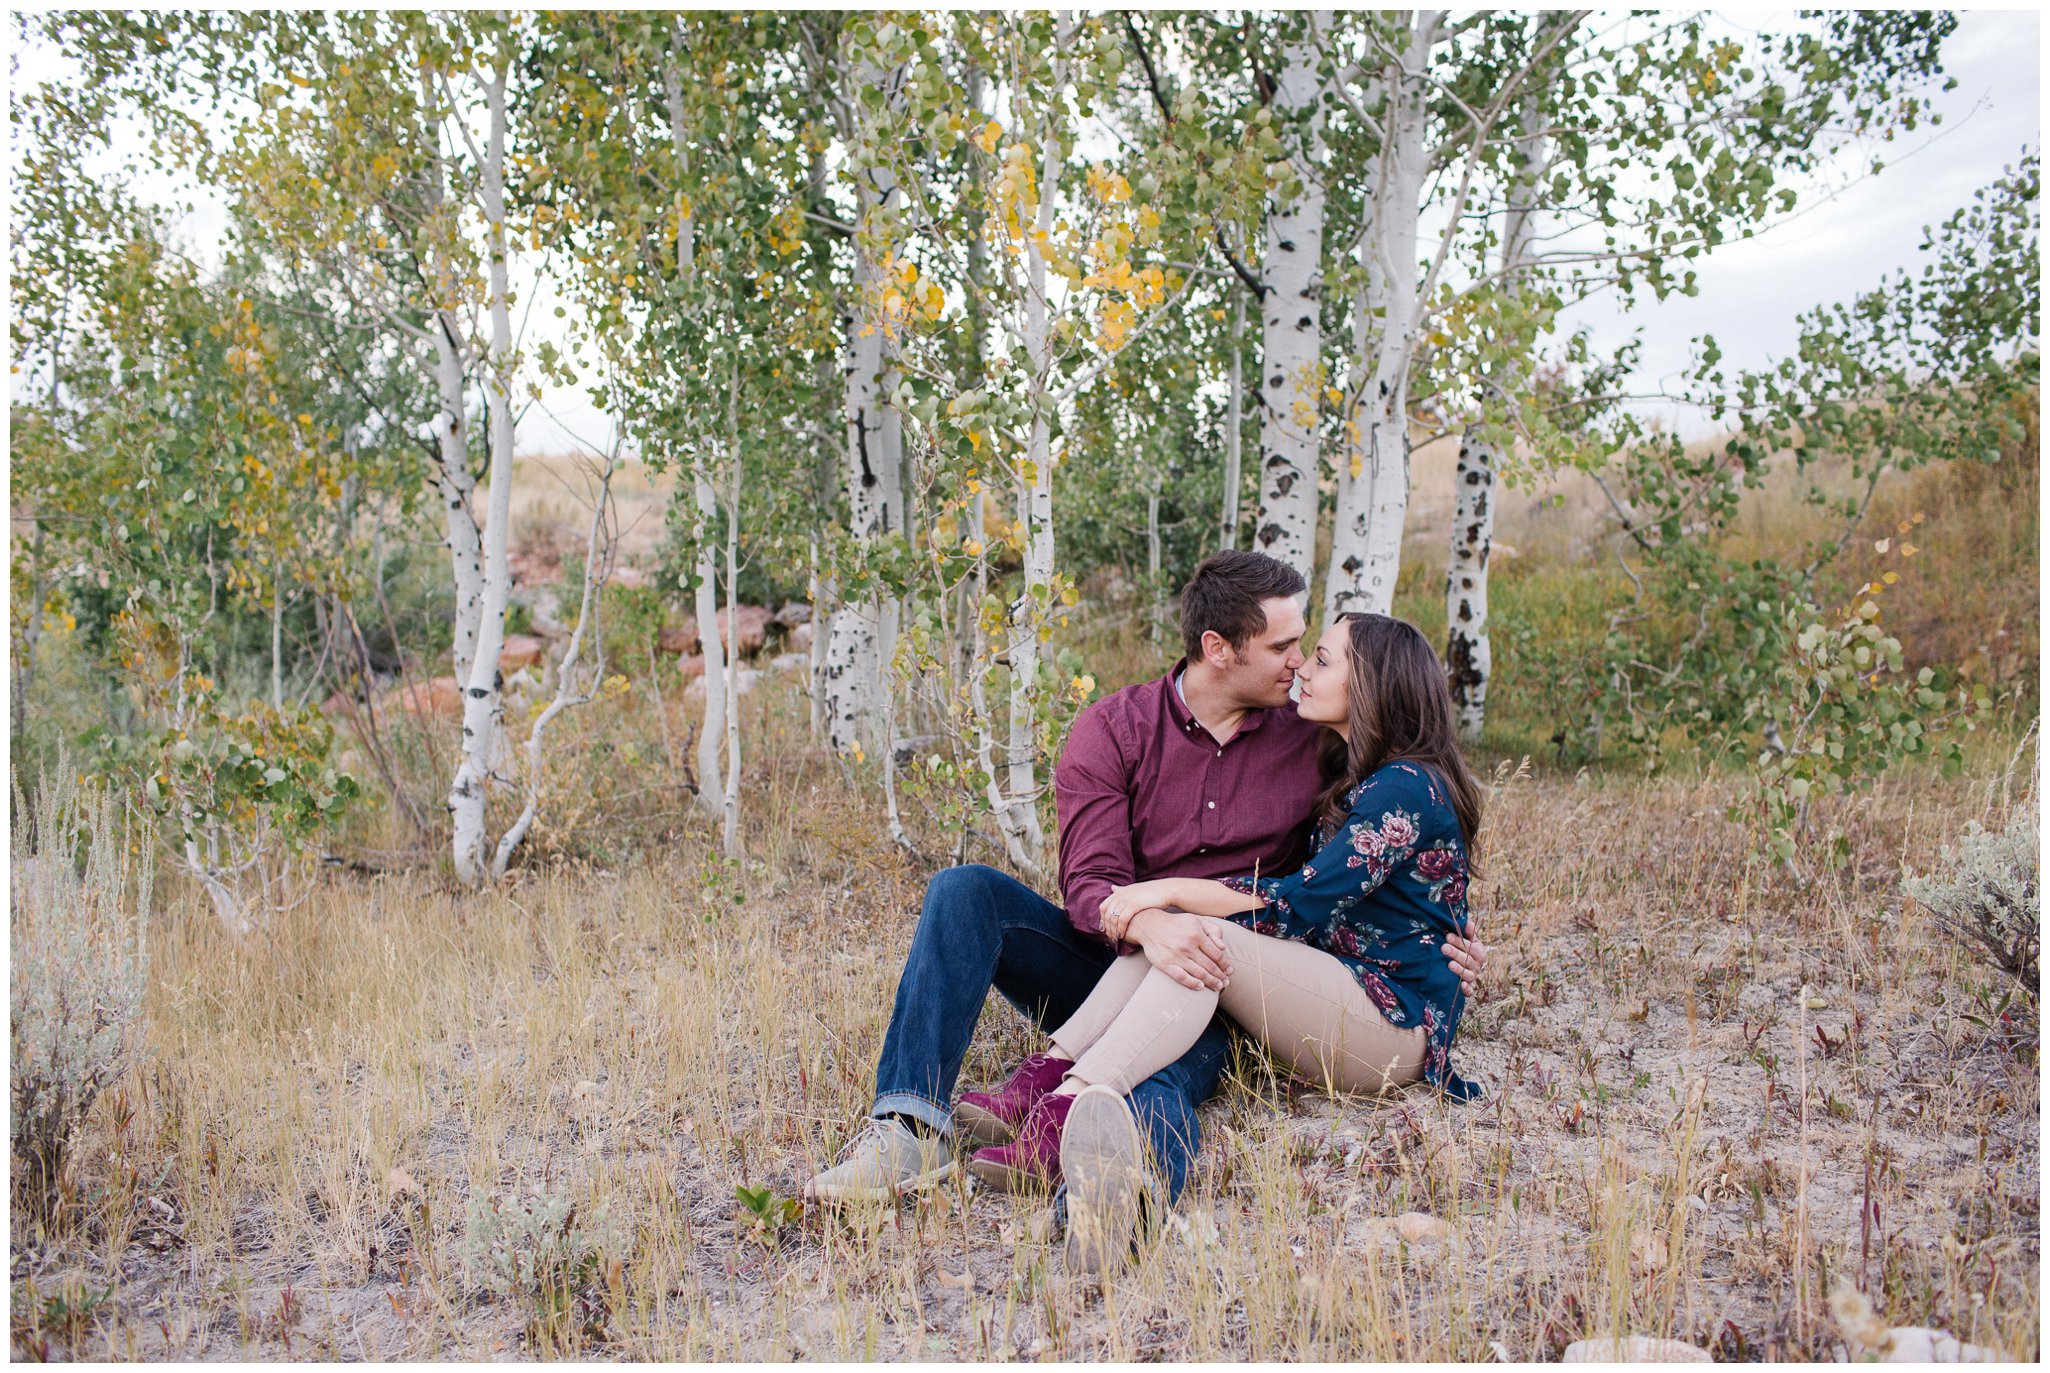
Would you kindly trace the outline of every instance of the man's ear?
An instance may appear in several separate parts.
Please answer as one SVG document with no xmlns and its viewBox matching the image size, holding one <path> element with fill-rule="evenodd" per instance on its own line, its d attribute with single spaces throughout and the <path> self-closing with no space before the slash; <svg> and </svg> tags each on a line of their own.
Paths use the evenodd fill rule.
<svg viewBox="0 0 2050 1373">
<path fill-rule="evenodd" d="M 1201 640 L 1203 660 L 1210 665 L 1221 669 L 1230 663 L 1232 649 L 1228 639 L 1216 630 L 1208 630 L 1203 633 Z"/>
</svg>

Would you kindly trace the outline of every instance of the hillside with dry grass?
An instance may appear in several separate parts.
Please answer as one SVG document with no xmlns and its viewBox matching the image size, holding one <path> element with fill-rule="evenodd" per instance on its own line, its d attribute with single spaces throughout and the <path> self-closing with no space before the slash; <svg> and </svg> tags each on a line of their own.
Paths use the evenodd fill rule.
<svg viewBox="0 0 2050 1373">
<path fill-rule="evenodd" d="M 2024 1360 L 2040 1352 L 2040 1079 L 2036 998 L 1904 891 L 1904 872 L 1944 872 L 1946 846 L 1973 820 L 1994 830 L 2035 812 L 2034 454 L 2023 472 L 1929 472 L 1882 491 L 1877 519 L 1925 510 L 1924 586 L 1899 602 L 1913 648 L 1976 667 L 2013 692 L 1958 779 L 1911 767 L 1836 805 L 1850 859 L 1806 884 L 1758 856 L 1751 831 L 1728 817 L 1745 782 L 1712 767 L 1653 776 L 1537 756 L 1494 772 L 1475 910 L 1494 952 L 1455 1053 L 1487 1090 L 1479 1104 L 1327 1097 L 1247 1052 L 1201 1118 L 1205 1139 L 1180 1208 L 1131 1270 L 1101 1294 L 1066 1279 L 1044 1202 L 949 1187 L 890 1211 L 829 1213 L 790 1202 L 865 1111 L 894 984 L 937 849 L 892 846 L 874 809 L 811 742 L 800 676 L 763 675 L 745 701 L 747 858 L 721 861 L 679 771 L 695 708 L 674 676 L 569 720 L 534 862 L 491 895 L 459 894 L 388 812 L 357 837 L 355 870 L 332 869 L 249 949 L 236 949 L 190 888 L 173 887 L 152 932 L 141 1063 L 102 1096 L 49 1225 L 13 1230 L 15 1354 L 84 1358 L 1277 1359 L 1553 1359 L 1573 1340 L 1622 1333 L 1672 1337 L 1727 1359 L 1833 1359 L 1890 1327 L 1929 1327 Z M 1594 520 L 1567 477 L 1504 514 L 1500 606 L 1564 619 L 1603 572 Z M 1144 608 L 1086 604 L 1080 628 L 1109 687 L 1157 671 L 1172 649 L 1147 637 Z M 536 462 L 515 517 L 530 554 L 577 518 L 573 471 Z M 962 1085 L 993 1082 L 1036 1041 L 1018 1015 L 991 1000 Z M 1509 663 L 1490 767 L 1543 730 L 1547 700 Z M 1406 599 L 1428 619 L 1432 502 L 1422 496 Z M 1785 544 L 1792 515 L 1767 489 L 1741 535 Z M 440 774 L 426 729 L 399 750 L 426 793 Z M 630 491 L 643 524 L 659 529 L 662 491 Z M 1866 1293 L 1871 1322 L 1829 1304 L 1847 1287 Z"/>
<path fill-rule="evenodd" d="M 2032 1357 L 2039 1337 L 2039 1078 L 2034 1037 L 1983 960 L 1900 899 L 1899 869 L 1938 861 L 1932 815 L 2000 819 L 2026 778 L 2003 770 L 1972 782 L 1890 782 L 1860 810 L 1853 864 L 1807 890 L 1751 857 L 1715 782 L 1505 781 L 1494 794 L 1489 874 L 1478 894 L 1496 963 L 1458 1045 L 1463 1068 L 1489 1085 L 1481 1105 L 1326 1098 L 1246 1057 L 1202 1117 L 1207 1142 L 1166 1238 L 1103 1297 L 1065 1282 L 1043 1203 L 953 1188 L 885 1215 L 802 1214 L 763 1227 L 735 1202 L 738 1184 L 793 1196 L 864 1111 L 893 984 L 922 888 L 922 868 L 874 842 L 829 775 L 795 776 L 738 874 L 660 858 L 622 874 L 536 873 L 497 899 L 460 897 L 419 876 L 329 883 L 252 957 L 238 955 L 199 911 L 169 923 L 147 1012 L 154 1058 L 100 1121 L 71 1233 L 39 1250 L 17 1296 L 17 1339 L 90 1357 L 482 1357 L 527 1351 L 649 1358 L 1201 1358 L 1544 1359 L 1581 1335 L 1623 1330 L 1678 1337 L 1730 1357 L 1827 1358 L 1841 1339 L 1824 1299 L 1846 1277 L 1862 1281 L 1885 1317 Z M 464 1223 L 478 1199 L 539 1188 L 608 1214 L 619 1243 L 562 1303 L 483 1299 L 464 1264 Z M 1034 1042 L 1014 1013 L 992 1005 L 964 1078 L 992 1081 Z M 1414 1211 L 1446 1221 L 1445 1237 L 1404 1243 L 1386 1222 Z"/>
</svg>

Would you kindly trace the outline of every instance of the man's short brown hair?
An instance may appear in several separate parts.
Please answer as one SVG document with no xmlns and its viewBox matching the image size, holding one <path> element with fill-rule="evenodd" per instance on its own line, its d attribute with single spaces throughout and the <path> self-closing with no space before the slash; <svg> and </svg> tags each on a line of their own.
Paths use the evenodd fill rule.
<svg viewBox="0 0 2050 1373">
<path fill-rule="evenodd" d="M 1180 619 L 1186 656 L 1193 662 L 1202 658 L 1202 637 L 1206 631 L 1216 631 L 1237 651 L 1267 626 L 1263 601 L 1299 595 L 1307 589 L 1303 576 L 1280 560 L 1257 552 L 1230 550 L 1216 554 L 1202 562 L 1180 594 Z"/>
</svg>

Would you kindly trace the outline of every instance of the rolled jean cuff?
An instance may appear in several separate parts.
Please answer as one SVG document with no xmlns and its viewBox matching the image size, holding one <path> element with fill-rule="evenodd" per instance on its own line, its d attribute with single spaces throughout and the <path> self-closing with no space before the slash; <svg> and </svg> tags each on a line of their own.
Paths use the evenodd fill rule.
<svg viewBox="0 0 2050 1373">
<path fill-rule="evenodd" d="M 870 1113 L 873 1118 L 881 1118 L 893 1114 L 908 1116 L 929 1126 L 942 1136 L 951 1139 L 954 1132 L 950 1109 L 915 1093 L 907 1092 L 894 1092 L 878 1097 Z"/>
</svg>

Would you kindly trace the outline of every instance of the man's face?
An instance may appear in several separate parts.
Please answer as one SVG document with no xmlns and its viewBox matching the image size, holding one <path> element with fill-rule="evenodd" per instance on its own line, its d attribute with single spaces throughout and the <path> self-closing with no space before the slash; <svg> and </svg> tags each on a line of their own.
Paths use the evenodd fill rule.
<svg viewBox="0 0 2050 1373">
<path fill-rule="evenodd" d="M 1300 643 L 1306 631 L 1305 619 L 1294 597 L 1282 596 L 1262 602 L 1266 625 L 1235 650 L 1219 636 L 1206 636 L 1207 645 L 1221 645 L 1224 686 L 1242 708 L 1276 708 L 1287 702 L 1295 672 L 1305 662 Z M 1219 655 L 1210 654 L 1213 664 Z"/>
</svg>

